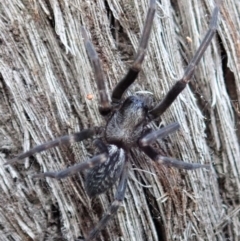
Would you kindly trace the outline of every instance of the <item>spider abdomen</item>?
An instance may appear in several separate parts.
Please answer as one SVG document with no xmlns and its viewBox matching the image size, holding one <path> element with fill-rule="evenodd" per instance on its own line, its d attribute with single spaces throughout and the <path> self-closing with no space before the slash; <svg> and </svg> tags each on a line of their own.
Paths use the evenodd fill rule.
<svg viewBox="0 0 240 241">
<path fill-rule="evenodd" d="M 90 197 L 93 197 L 102 193 L 109 189 L 118 179 L 122 171 L 126 158 L 126 152 L 122 149 L 114 145 L 108 145 L 107 148 L 108 148 L 109 156 L 107 160 L 103 163 L 99 165 L 88 171 L 86 175 L 85 186 L 87 192 Z"/>
</svg>

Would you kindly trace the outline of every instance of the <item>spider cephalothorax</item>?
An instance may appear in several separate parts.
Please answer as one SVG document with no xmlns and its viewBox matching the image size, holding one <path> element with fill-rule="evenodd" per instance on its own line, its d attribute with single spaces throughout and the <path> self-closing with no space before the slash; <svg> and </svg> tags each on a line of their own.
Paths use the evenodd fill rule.
<svg viewBox="0 0 240 241">
<path fill-rule="evenodd" d="M 148 116 L 149 107 L 149 101 L 143 96 L 139 95 L 135 95 L 127 98 L 123 103 L 118 110 L 113 113 L 109 119 L 106 126 L 105 135 L 106 141 L 110 144 L 114 144 L 125 149 L 129 149 L 133 146 L 137 144 L 138 139 L 140 138 L 144 128 L 150 120 Z"/>
<path fill-rule="evenodd" d="M 168 92 L 161 102 L 155 105 L 150 97 L 136 94 L 125 99 L 123 97 L 124 93 L 128 88 L 136 79 L 141 69 L 142 62 L 143 62 L 150 34 L 156 9 L 156 0 L 151 0 L 138 50 L 133 63 L 126 75 L 117 85 L 113 90 L 111 100 L 108 96 L 104 81 L 104 76 L 98 56 L 84 28 L 81 29 L 86 49 L 94 70 L 97 85 L 99 92 L 99 111 L 102 116 L 105 116 L 106 122 L 106 126 L 86 129 L 74 134 L 60 137 L 54 140 L 36 147 L 20 155 L 5 164 L 12 164 L 35 153 L 63 144 L 68 144 L 81 141 L 85 139 L 99 137 L 93 142 L 100 152 L 88 161 L 77 164 L 59 172 L 47 172 L 35 175 L 34 177 L 50 177 L 59 179 L 67 177 L 81 171 L 87 170 L 85 187 L 87 192 L 90 196 L 95 196 L 109 189 L 119 179 L 114 201 L 111 205 L 106 213 L 96 226 L 85 239 L 85 241 L 93 240 L 117 211 L 124 198 L 128 180 L 129 160 L 128 156 L 132 147 L 137 147 L 154 161 L 160 164 L 177 168 L 191 170 L 199 168 L 208 168 L 209 165 L 194 163 L 188 163 L 172 158 L 160 155 L 151 145 L 158 139 L 166 136 L 175 131 L 179 128 L 179 123 L 174 123 L 169 125 L 158 130 L 152 130 L 147 127 L 148 123 L 162 115 L 186 86 L 193 75 L 196 67 L 213 37 L 217 26 L 217 21 L 220 4 L 220 0 L 216 4 L 208 30 L 202 42 L 186 69 L 183 76 Z"/>
</svg>

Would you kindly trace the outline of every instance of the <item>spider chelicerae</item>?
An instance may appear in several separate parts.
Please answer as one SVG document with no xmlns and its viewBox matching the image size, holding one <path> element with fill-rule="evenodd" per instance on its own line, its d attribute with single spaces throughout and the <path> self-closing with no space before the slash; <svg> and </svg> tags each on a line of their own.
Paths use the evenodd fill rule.
<svg viewBox="0 0 240 241">
<path fill-rule="evenodd" d="M 137 147 L 155 162 L 168 166 L 182 169 L 191 170 L 199 168 L 209 168 L 209 165 L 205 165 L 197 163 L 188 163 L 172 158 L 160 155 L 152 145 L 156 140 L 164 137 L 176 131 L 180 127 L 178 123 L 174 123 L 157 130 L 153 130 L 147 126 L 149 123 L 163 114 L 187 85 L 194 73 L 196 67 L 213 37 L 217 26 L 217 22 L 220 5 L 220 1 L 217 2 L 213 12 L 208 30 L 202 42 L 186 69 L 182 78 L 176 82 L 166 95 L 161 102 L 154 106 L 153 100 L 149 96 L 141 94 L 135 94 L 124 99 L 123 96 L 125 92 L 136 79 L 141 69 L 145 54 L 153 23 L 154 16 L 156 9 L 156 0 L 150 0 L 150 4 L 147 15 L 143 31 L 136 56 L 132 65 L 123 79 L 117 84 L 112 93 L 111 100 L 108 96 L 104 80 L 104 74 L 97 54 L 83 26 L 81 30 L 87 52 L 92 64 L 99 93 L 99 112 L 106 120 L 106 125 L 103 127 L 95 127 L 83 130 L 80 132 L 60 137 L 54 140 L 35 147 L 7 162 L 6 164 L 12 164 L 20 160 L 53 147 L 65 144 L 69 144 L 82 141 L 88 138 L 94 138 L 94 145 L 98 148 L 100 153 L 89 160 L 58 172 L 47 172 L 34 175 L 34 177 L 48 177 L 60 179 L 87 170 L 85 185 L 86 190 L 89 196 L 93 197 L 102 193 L 110 188 L 119 180 L 114 200 L 108 210 L 99 222 L 84 240 L 86 241 L 93 240 L 106 225 L 116 212 L 123 201 L 127 185 L 128 175 L 130 166 L 129 161 L 130 148 Z"/>
</svg>

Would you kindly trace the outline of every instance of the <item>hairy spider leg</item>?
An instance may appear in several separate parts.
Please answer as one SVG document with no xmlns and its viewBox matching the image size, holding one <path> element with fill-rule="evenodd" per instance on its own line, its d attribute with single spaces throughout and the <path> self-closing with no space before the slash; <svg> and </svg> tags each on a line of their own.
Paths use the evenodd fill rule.
<svg viewBox="0 0 240 241">
<path fill-rule="evenodd" d="M 139 45 L 137 53 L 133 63 L 129 70 L 123 79 L 117 84 L 112 93 L 112 100 L 118 103 L 121 99 L 123 94 L 127 89 L 136 79 L 141 69 L 141 68 L 145 55 L 149 39 L 153 23 L 153 21 L 156 9 L 156 0 L 151 0 L 144 26 Z"/>
<path fill-rule="evenodd" d="M 200 168 L 205 168 L 209 169 L 210 165 L 206 164 L 192 163 L 183 162 L 183 161 L 172 158 L 159 155 L 150 145 L 156 141 L 158 139 L 163 138 L 179 129 L 180 125 L 176 122 L 171 124 L 156 131 L 153 131 L 149 133 L 145 134 L 139 139 L 138 144 L 139 148 L 148 156 L 154 161 L 160 164 L 162 164 L 166 166 L 173 167 L 180 169 L 192 170 Z"/>
<path fill-rule="evenodd" d="M 109 221 L 115 215 L 122 203 L 123 202 L 126 190 L 128 177 L 129 168 L 129 164 L 127 158 L 123 170 L 121 174 L 120 179 L 115 196 L 114 200 L 110 207 L 109 207 L 107 211 L 99 222 L 95 227 L 90 233 L 89 236 L 83 241 L 89 241 L 93 240 L 106 225 Z"/>
<path fill-rule="evenodd" d="M 33 154 L 41 152 L 46 150 L 60 145 L 71 144 L 73 143 L 82 141 L 86 139 L 91 138 L 99 132 L 100 128 L 89 128 L 91 129 L 86 129 L 76 133 L 69 135 L 62 136 L 53 140 L 37 146 L 33 148 L 28 151 L 21 154 L 5 163 L 4 165 L 14 164 L 15 163 L 25 158 L 33 155 Z"/>
<path fill-rule="evenodd" d="M 99 101 L 99 110 L 100 114 L 104 116 L 110 113 L 111 111 L 111 105 L 105 83 L 106 82 L 103 70 L 102 71 L 101 63 L 99 59 L 98 55 L 93 45 L 89 39 L 86 31 L 84 27 L 81 27 L 81 32 L 83 37 L 86 50 L 92 64 L 96 82 L 97 84 L 99 95 L 100 100 Z"/>
<path fill-rule="evenodd" d="M 61 171 L 57 172 L 46 172 L 38 174 L 33 175 L 32 177 L 34 178 L 38 178 L 47 177 L 59 179 L 65 178 L 73 175 L 79 172 L 81 172 L 87 169 L 89 169 L 93 168 L 98 165 L 104 163 L 108 158 L 108 153 L 103 153 L 98 155 L 97 155 L 92 158 L 89 160 L 82 163 L 77 164 L 73 166 L 71 166 Z"/>
<path fill-rule="evenodd" d="M 220 7 L 220 1 L 217 1 L 216 5 L 213 12 L 211 20 L 209 26 L 209 28 L 203 40 L 192 59 L 188 65 L 185 71 L 183 76 L 180 80 L 176 82 L 166 95 L 164 99 L 155 107 L 151 110 L 148 112 L 155 118 L 156 118 L 162 115 L 169 107 L 190 81 L 194 73 L 196 67 L 203 55 L 206 49 L 210 44 L 213 37 L 217 28 L 217 24 L 219 11 Z"/>
<path fill-rule="evenodd" d="M 154 161 L 160 164 L 162 164 L 169 167 L 174 167 L 179 169 L 192 170 L 200 168 L 204 168 L 209 169 L 210 167 L 211 166 L 207 164 L 191 163 L 183 162 L 183 161 L 172 158 L 159 155 L 154 149 L 153 147 L 149 146 L 143 146 L 139 145 L 139 148 L 148 156 Z"/>
<path fill-rule="evenodd" d="M 171 124 L 170 124 L 156 131 L 153 131 L 147 134 L 144 134 L 142 138 L 140 138 L 139 143 L 142 146 L 146 146 L 150 145 L 156 141 L 157 139 L 161 139 L 176 131 L 180 128 L 180 126 L 178 122 L 176 122 Z"/>
<path fill-rule="evenodd" d="M 95 140 L 94 138 L 93 144 L 98 148 L 101 153 L 106 152 L 107 154 L 108 150 L 107 145 L 101 140 L 103 139 L 97 138 Z"/>
</svg>

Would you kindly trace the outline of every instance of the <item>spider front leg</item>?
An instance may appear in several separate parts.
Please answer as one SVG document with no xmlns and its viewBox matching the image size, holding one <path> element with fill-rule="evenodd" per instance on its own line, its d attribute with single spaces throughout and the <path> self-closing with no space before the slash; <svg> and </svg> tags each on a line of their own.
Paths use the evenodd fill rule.
<svg viewBox="0 0 240 241">
<path fill-rule="evenodd" d="M 112 95 L 112 100 L 118 103 L 121 99 L 123 94 L 127 89 L 136 79 L 142 67 L 141 68 L 144 59 L 146 50 L 150 35 L 153 23 L 154 16 L 156 9 L 156 0 L 150 0 L 150 4 L 145 22 L 144 27 L 140 41 L 136 56 L 133 63 L 125 77 L 120 81 L 114 89 Z"/>
<path fill-rule="evenodd" d="M 86 48 L 88 55 L 92 63 L 93 68 L 97 85 L 99 94 L 100 101 L 99 106 L 99 111 L 102 116 L 106 115 L 110 113 L 112 108 L 110 103 L 109 98 L 105 84 L 106 81 L 105 80 L 104 74 L 102 69 L 101 64 L 96 51 L 93 45 L 89 39 L 86 31 L 84 27 L 81 28 L 82 35 L 84 39 L 85 48 Z"/>
<path fill-rule="evenodd" d="M 89 236 L 83 241 L 90 241 L 94 239 L 99 233 L 107 224 L 112 217 L 117 213 L 118 209 L 121 205 L 124 199 L 126 189 L 127 185 L 128 176 L 129 168 L 129 164 L 127 160 L 125 161 L 124 167 L 121 174 L 120 179 L 115 196 L 114 200 L 110 207 L 109 207 L 107 211 L 99 222 L 96 226 L 90 233 Z"/>
<path fill-rule="evenodd" d="M 183 90 L 189 82 L 191 79 L 194 73 L 195 69 L 202 57 L 207 48 L 210 44 L 217 28 L 217 24 L 219 11 L 220 7 L 220 0 L 217 0 L 216 5 L 213 12 L 211 20 L 209 25 L 209 29 L 206 34 L 203 40 L 195 54 L 190 62 L 187 67 L 182 78 L 178 81 L 176 83 L 170 90 L 165 97 L 156 107 L 149 111 L 149 115 L 150 114 L 155 118 L 161 116 Z"/>
</svg>

